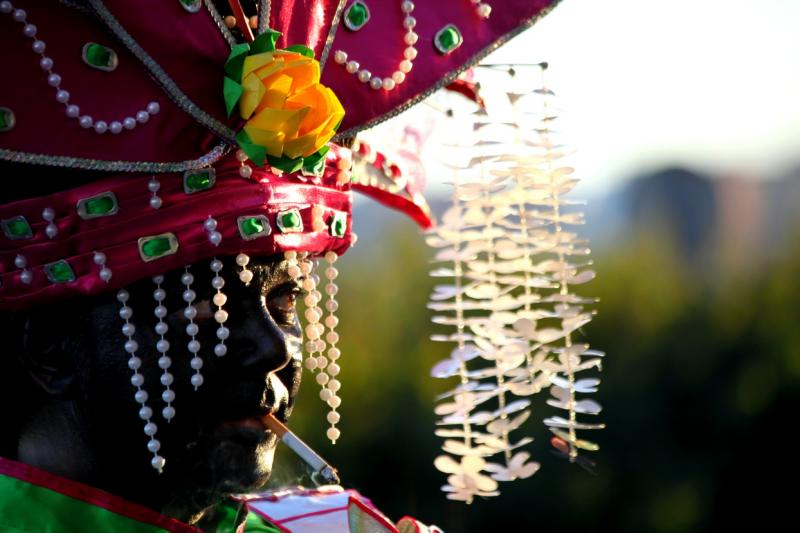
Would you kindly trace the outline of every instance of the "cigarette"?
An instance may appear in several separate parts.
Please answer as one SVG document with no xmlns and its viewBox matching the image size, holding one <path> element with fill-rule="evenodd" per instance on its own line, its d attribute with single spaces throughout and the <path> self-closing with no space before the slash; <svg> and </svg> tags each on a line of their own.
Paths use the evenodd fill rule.
<svg viewBox="0 0 800 533">
<path fill-rule="evenodd" d="M 315 475 L 319 475 L 327 484 L 339 484 L 340 481 L 337 470 L 330 465 L 312 449 L 293 433 L 270 413 L 261 418 L 262 423 L 313 469 Z"/>
</svg>

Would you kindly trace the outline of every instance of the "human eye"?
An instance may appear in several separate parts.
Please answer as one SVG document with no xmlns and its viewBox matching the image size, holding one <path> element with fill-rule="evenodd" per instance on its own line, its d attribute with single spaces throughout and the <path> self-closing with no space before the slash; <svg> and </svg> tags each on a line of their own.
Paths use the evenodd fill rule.
<svg viewBox="0 0 800 533">
<path fill-rule="evenodd" d="M 306 292 L 300 286 L 293 282 L 289 282 L 281 285 L 272 290 L 269 294 L 267 300 L 267 307 L 272 317 L 279 325 L 287 327 L 292 327 L 296 325 L 297 321 L 297 300 L 303 298 Z"/>
</svg>

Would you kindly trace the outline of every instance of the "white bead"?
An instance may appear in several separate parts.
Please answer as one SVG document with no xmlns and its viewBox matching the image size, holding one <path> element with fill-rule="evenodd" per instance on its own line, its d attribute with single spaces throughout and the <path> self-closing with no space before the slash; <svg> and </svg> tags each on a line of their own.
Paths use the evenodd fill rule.
<svg viewBox="0 0 800 533">
<path fill-rule="evenodd" d="M 156 284 L 160 284 L 164 282 L 164 276 L 162 275 L 159 275 L 152 277 L 152 281 Z"/>
<path fill-rule="evenodd" d="M 335 424 L 339 422 L 340 420 L 340 416 L 338 412 L 334 411 L 329 411 L 326 417 L 327 421 L 331 424 Z"/>
<path fill-rule="evenodd" d="M 337 392 L 341 387 L 341 382 L 335 379 L 332 379 L 328 382 L 327 387 L 334 392 Z"/>
<path fill-rule="evenodd" d="M 25 10 L 21 9 L 15 9 L 12 16 L 14 21 L 20 22 L 24 22 L 26 18 L 26 14 Z"/>
<path fill-rule="evenodd" d="M 66 115 L 71 118 L 75 118 L 79 116 L 80 112 L 80 110 L 79 106 L 70 104 L 66 108 Z"/>
<path fill-rule="evenodd" d="M 227 301 L 227 296 L 223 293 L 218 293 L 213 296 L 212 300 L 215 306 L 221 307 L 224 306 Z"/>
<path fill-rule="evenodd" d="M 131 318 L 133 313 L 131 308 L 127 306 L 125 306 L 120 309 L 119 314 L 119 315 L 122 319 L 126 319 L 126 320 Z"/>
<path fill-rule="evenodd" d="M 334 55 L 334 59 L 337 64 L 345 64 L 347 61 L 347 53 L 341 50 L 337 50 Z"/>
<path fill-rule="evenodd" d="M 375 90 L 380 90 L 383 86 L 383 80 L 380 78 L 376 76 L 377 77 L 372 77 L 370 80 L 370 87 Z"/>
<path fill-rule="evenodd" d="M 160 302 L 164 300 L 166 297 L 166 292 L 165 290 L 161 288 L 156 288 L 153 293 L 153 297 L 156 301 Z"/>
<path fill-rule="evenodd" d="M 315 341 L 309 341 L 305 343 L 305 345 L 306 351 L 310 353 L 309 354 L 317 351 L 317 342 Z"/>
<path fill-rule="evenodd" d="M 147 446 L 148 451 L 155 453 L 159 451 L 160 447 L 161 446 L 159 441 L 155 439 L 151 439 L 153 440 L 148 441 Z"/>
<path fill-rule="evenodd" d="M 416 58 L 418 54 L 418 50 L 413 46 L 408 46 L 408 47 L 404 49 L 404 58 L 409 60 L 412 61 Z"/>
<path fill-rule="evenodd" d="M 488 18 L 490 16 L 491 12 L 492 9 L 490 5 L 485 3 L 481 3 L 480 5 L 479 3 L 477 10 L 479 15 L 484 18 Z"/>
<path fill-rule="evenodd" d="M 148 183 L 148 190 L 151 192 L 155 193 L 159 191 L 161 185 L 159 181 L 155 178 L 151 178 Z"/>
<path fill-rule="evenodd" d="M 330 283 L 326 285 L 325 289 L 326 293 L 332 296 L 336 295 L 338 292 L 338 287 L 335 283 Z"/>
<path fill-rule="evenodd" d="M 237 150 L 236 155 L 237 160 L 241 163 L 247 161 L 248 157 L 246 153 L 243 150 L 239 149 L 241 150 Z"/>
<path fill-rule="evenodd" d="M 250 259 L 248 255 L 241 253 L 236 256 L 235 262 L 236 261 L 237 266 L 245 266 L 249 263 Z"/>
<path fill-rule="evenodd" d="M 325 356 L 321 355 L 317 358 L 317 365 L 319 369 L 325 369 L 329 363 L 327 358 Z"/>
<path fill-rule="evenodd" d="M 395 82 L 396 84 L 400 84 L 404 82 L 405 80 L 405 74 L 402 72 L 398 70 L 399 71 L 395 71 L 392 75 L 392 78 Z"/>
<path fill-rule="evenodd" d="M 413 2 L 409 0 L 404 0 L 401 4 L 401 11 L 404 13 L 410 13 L 414 10 L 415 6 Z"/>
<path fill-rule="evenodd" d="M 162 392 L 162 401 L 167 402 L 165 403 L 170 403 L 175 400 L 175 393 L 172 389 L 167 389 Z"/>
<path fill-rule="evenodd" d="M 216 230 L 217 226 L 217 222 L 214 218 L 210 217 L 205 220 L 203 224 L 205 229 L 208 231 L 212 231 Z"/>
<path fill-rule="evenodd" d="M 216 232 L 211 232 L 208 237 L 210 242 L 215 246 L 219 246 L 221 242 L 222 238 L 222 234 L 220 232 L 214 231 Z"/>
<path fill-rule="evenodd" d="M 370 71 L 365 69 L 363 69 L 358 72 L 358 76 L 359 81 L 366 83 L 369 82 L 372 76 Z"/>
<path fill-rule="evenodd" d="M 288 276 L 292 279 L 297 279 L 301 274 L 301 268 L 296 265 L 292 265 L 287 268 L 287 272 Z"/>
<path fill-rule="evenodd" d="M 23 29 L 23 34 L 28 37 L 31 38 L 35 37 L 35 36 L 37 32 L 37 28 L 35 25 L 31 24 L 26 24 Z"/>
<path fill-rule="evenodd" d="M 167 309 L 166 307 L 162 305 L 158 305 L 154 310 L 154 315 L 158 318 L 164 318 L 167 314 Z"/>
<path fill-rule="evenodd" d="M 187 344 L 187 348 L 189 352 L 195 354 L 199 352 L 201 348 L 200 342 L 196 340 L 192 340 Z"/>
<path fill-rule="evenodd" d="M 246 284 L 248 284 L 252 281 L 253 277 L 253 272 L 249 270 L 245 270 L 239 273 L 239 275 L 240 281 Z"/>
<path fill-rule="evenodd" d="M 21 269 L 25 267 L 27 264 L 27 259 L 22 255 L 17 255 L 15 258 L 14 262 L 16 267 Z"/>
<path fill-rule="evenodd" d="M 121 329 L 123 335 L 127 336 L 131 336 L 135 333 L 136 329 L 134 325 L 134 324 L 128 322 L 123 325 Z"/>
<path fill-rule="evenodd" d="M 252 175 L 252 168 L 245 164 L 240 166 L 239 171 L 240 176 L 244 178 L 250 178 Z"/>
<path fill-rule="evenodd" d="M 219 290 L 223 288 L 224 288 L 225 283 L 225 279 L 218 275 L 213 278 L 212 279 L 212 288 Z M 221 263 L 219 266 L 221 267 Z M 218 270 L 215 271 L 218 272 Z"/>
<path fill-rule="evenodd" d="M 141 367 L 141 360 L 139 357 L 133 356 L 128 359 L 128 367 L 132 370 L 136 370 Z"/>
<path fill-rule="evenodd" d="M 196 298 L 196 292 L 191 289 L 186 289 L 182 294 L 182 298 L 185 302 L 189 303 L 194 301 Z"/>
<path fill-rule="evenodd" d="M 20 281 L 25 284 L 31 284 L 33 280 L 33 274 L 32 272 L 28 270 L 24 270 L 20 275 Z"/>
<path fill-rule="evenodd" d="M 170 345 L 169 341 L 165 339 L 160 339 L 156 344 L 156 348 L 158 352 L 163 353 L 165 353 L 169 351 Z"/>
<path fill-rule="evenodd" d="M 220 324 L 226 322 L 228 319 L 228 312 L 222 309 L 215 311 L 214 317 L 215 321 Z"/>
<path fill-rule="evenodd" d="M 334 408 L 338 408 L 341 404 L 341 400 L 342 399 L 337 396 L 332 396 L 327 402 L 330 407 Z"/>
<path fill-rule="evenodd" d="M 174 407 L 170 406 L 168 406 L 162 409 L 162 417 L 166 420 L 171 420 L 175 415 L 175 411 Z"/>
<path fill-rule="evenodd" d="M 152 467 L 160 472 L 164 467 L 166 461 L 165 460 L 162 456 L 158 455 L 155 455 L 151 461 L 151 465 Z"/>
<path fill-rule="evenodd" d="M 144 123 L 149 122 L 148 121 L 150 117 L 149 113 L 145 111 L 138 111 L 136 115 L 136 118 L 137 122 L 144 124 Z"/>
<path fill-rule="evenodd" d="M 60 103 L 65 103 L 69 100 L 70 96 L 69 92 L 65 90 L 58 90 L 56 94 L 56 100 Z"/>
<path fill-rule="evenodd" d="M 334 427 L 329 427 L 326 432 L 326 434 L 327 438 L 333 442 L 334 442 L 339 439 L 340 435 L 341 435 L 340 430 Z"/>
<path fill-rule="evenodd" d="M 204 380 L 203 376 L 200 374 L 195 374 L 191 376 L 191 383 L 195 388 L 199 387 L 203 384 Z"/>
<path fill-rule="evenodd" d="M 412 31 L 408 31 L 404 36 L 404 43 L 410 46 L 415 44 L 418 40 L 418 35 L 414 32 Z"/>
<path fill-rule="evenodd" d="M 351 74 L 358 72 L 360 66 L 358 62 L 352 60 L 347 62 L 346 67 L 345 67 L 347 72 Z"/>
<path fill-rule="evenodd" d="M 164 370 L 170 367 L 172 363 L 171 358 L 165 355 L 162 355 L 158 360 L 158 366 L 163 370 Z M 162 350 L 160 351 L 164 352 L 167 350 Z M 169 347 L 167 344 L 167 348 Z M 163 384 L 163 379 L 162 382 Z"/>
<path fill-rule="evenodd" d="M 194 336 L 198 334 L 199 330 L 199 326 L 195 323 L 192 322 L 187 325 L 185 329 L 186 334 L 190 336 Z"/>
<path fill-rule="evenodd" d="M 327 370 L 328 374 L 332 377 L 334 377 L 340 373 L 340 367 L 338 364 L 334 363 L 330 363 L 327 368 Z"/>
<path fill-rule="evenodd" d="M 32 45 L 32 48 L 35 53 L 40 54 L 44 53 L 46 46 L 45 42 L 44 42 L 40 40 L 35 40 Z"/>
<path fill-rule="evenodd" d="M 119 291 L 118 292 L 116 297 L 117 297 L 118 302 L 123 303 L 129 300 L 129 292 L 123 289 Z"/>
<path fill-rule="evenodd" d="M 51 208 L 48 207 L 43 210 L 42 214 L 42 218 L 46 221 L 53 221 L 55 218 L 55 211 Z"/>
<path fill-rule="evenodd" d="M 383 80 L 383 89 L 388 90 L 393 90 L 395 87 L 395 83 L 393 79 L 391 78 L 386 78 L 384 79 Z"/>
<path fill-rule="evenodd" d="M 13 6 L 10 1 L 5 0 L 5 1 L 0 2 L 0 13 L 9 13 L 13 10 Z"/>
<path fill-rule="evenodd" d="M 109 282 L 113 275 L 112 270 L 106 267 L 104 267 L 99 271 L 99 276 L 102 281 Z"/>
<path fill-rule="evenodd" d="M 152 417 L 152 410 L 150 407 L 144 406 L 139 411 L 139 417 L 143 420 L 147 420 Z"/>
<path fill-rule="evenodd" d="M 190 272 L 186 272 L 182 274 L 181 279 L 181 283 L 185 285 L 190 285 L 194 282 L 194 278 L 192 274 Z"/>
<path fill-rule="evenodd" d="M 332 315 L 330 315 L 325 318 L 325 326 L 331 329 L 335 328 L 338 324 L 338 318 Z"/>
<path fill-rule="evenodd" d="M 162 206 L 163 202 L 162 198 L 158 196 L 152 196 L 149 200 L 149 204 L 151 208 L 155 209 L 159 209 Z"/>
<path fill-rule="evenodd" d="M 316 358 L 312 357 L 310 357 L 306 359 L 304 363 L 306 368 L 309 370 L 313 370 L 317 368 Z"/>
<path fill-rule="evenodd" d="M 131 378 L 131 384 L 136 387 L 139 387 L 143 385 L 144 381 L 144 377 L 140 374 L 136 373 L 138 374 L 134 374 Z"/>
<path fill-rule="evenodd" d="M 128 130 L 133 130 L 136 126 L 136 119 L 132 117 L 126 117 L 122 122 L 123 127 Z"/>
<path fill-rule="evenodd" d="M 148 422 L 144 427 L 144 433 L 148 436 L 152 436 L 156 434 L 157 432 L 157 426 L 156 424 L 152 422 Z"/>
<path fill-rule="evenodd" d="M 297 252 L 295 251 L 286 251 L 284 254 L 285 259 L 288 261 L 295 261 L 297 258 Z"/>
<path fill-rule="evenodd" d="M 161 384 L 165 386 L 169 386 L 173 383 L 174 379 L 173 375 L 170 373 L 165 373 L 161 375 L 160 380 Z"/>
<path fill-rule="evenodd" d="M 48 76 L 48 84 L 53 87 L 55 87 L 59 86 L 62 80 L 60 75 L 56 74 L 57 73 L 53 73 Z"/>
<path fill-rule="evenodd" d="M 147 401 L 148 397 L 148 393 L 144 390 L 139 390 L 135 393 L 134 398 L 137 403 L 143 404 Z"/>
<path fill-rule="evenodd" d="M 210 267 L 213 272 L 217 273 L 221 271 L 223 267 L 223 265 L 221 261 L 217 259 L 215 259 L 210 263 Z M 212 287 L 214 283 L 212 279 Z"/>
<path fill-rule="evenodd" d="M 338 275 L 338 270 L 334 267 L 330 267 L 326 268 L 325 272 L 325 276 L 330 280 L 336 279 Z"/>
<path fill-rule="evenodd" d="M 107 123 L 101 120 L 94 123 L 94 131 L 95 129 L 96 133 L 102 134 L 106 132 L 108 128 Z"/>
<path fill-rule="evenodd" d="M 341 354 L 340 350 L 339 349 L 335 347 L 331 347 L 328 351 L 328 356 L 331 360 L 335 360 L 339 358 Z"/>
<path fill-rule="evenodd" d="M 203 366 L 203 362 L 202 358 L 198 357 L 193 357 L 190 362 L 190 365 L 192 369 L 197 370 L 201 369 Z"/>
<path fill-rule="evenodd" d="M 53 61 L 51 58 L 47 57 L 43 57 L 40 61 L 40 68 L 43 70 L 48 71 L 52 69 L 53 65 Z"/>
<path fill-rule="evenodd" d="M 152 115 L 158 114 L 160 110 L 160 105 L 156 102 L 149 102 L 146 109 L 149 114 Z"/>
<path fill-rule="evenodd" d="M 321 390 L 319 395 L 321 400 L 326 402 L 326 403 L 333 398 L 333 394 L 332 391 L 331 391 L 326 388 L 325 388 Z"/>
<path fill-rule="evenodd" d="M 119 121 L 114 121 L 109 124 L 109 131 L 113 134 L 119 134 L 122 130 L 122 125 Z"/>
<path fill-rule="evenodd" d="M 195 307 L 190 305 L 185 308 L 183 312 L 185 318 L 186 318 L 191 320 L 195 318 L 197 314 L 197 311 Z"/>
<path fill-rule="evenodd" d="M 398 70 L 406 74 L 412 69 L 413 65 L 411 61 L 407 60 L 404 60 L 399 63 Z"/>
<path fill-rule="evenodd" d="M 329 375 L 328 377 L 327 373 L 321 372 L 316 375 L 316 379 L 317 383 L 321 385 L 325 385 L 329 380 Z"/>
<path fill-rule="evenodd" d="M 93 120 L 90 116 L 86 115 L 85 115 L 80 117 L 79 122 L 80 126 L 87 129 L 93 126 Z"/>
<path fill-rule="evenodd" d="M 215 355 L 219 357 L 225 356 L 227 352 L 227 348 L 226 345 L 219 343 L 219 344 L 215 345 L 214 350 Z"/>
<path fill-rule="evenodd" d="M 155 332 L 160 335 L 163 335 L 167 333 L 168 329 L 168 325 L 165 322 L 161 321 L 163 322 L 158 322 L 155 327 Z"/>
<path fill-rule="evenodd" d="M 416 25 L 416 20 L 414 17 L 410 16 L 406 16 L 403 21 L 403 26 L 406 30 L 410 30 L 414 28 Z"/>
<path fill-rule="evenodd" d="M 132 354 L 136 352 L 138 348 L 138 342 L 132 339 L 130 339 L 125 342 L 124 347 L 125 351 Z"/>
</svg>

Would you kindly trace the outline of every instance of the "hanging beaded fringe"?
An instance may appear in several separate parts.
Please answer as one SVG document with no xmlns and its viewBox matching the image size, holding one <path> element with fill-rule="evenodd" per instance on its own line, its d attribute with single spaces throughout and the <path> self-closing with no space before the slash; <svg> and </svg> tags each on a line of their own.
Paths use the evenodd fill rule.
<svg viewBox="0 0 800 533">
<path fill-rule="evenodd" d="M 199 354 L 201 347 L 200 342 L 195 338 L 199 330 L 198 325 L 193 321 L 197 314 L 197 310 L 193 303 L 196 298 L 196 293 L 191 289 L 191 285 L 194 281 L 194 277 L 189 271 L 190 266 L 186 265 L 184 273 L 181 278 L 182 283 L 186 286 L 182 296 L 187 305 L 184 310 L 184 315 L 189 321 L 186 327 L 186 334 L 192 338 L 187 345 L 188 350 L 192 355 L 190 362 L 191 368 L 195 370 L 195 374 L 191 375 L 191 383 L 196 390 L 203 384 L 204 378 L 200 371 L 203 365 L 203 361 Z"/>
<path fill-rule="evenodd" d="M 153 455 L 150 465 L 161 473 L 165 464 L 165 459 L 157 453 L 160 449 L 160 443 L 155 437 L 157 430 L 157 425 L 151 419 L 153 414 L 152 410 L 147 404 L 148 394 L 142 387 L 144 383 L 144 376 L 139 372 L 142 362 L 136 355 L 138 344 L 133 338 L 135 327 L 130 321 L 133 314 L 132 308 L 127 305 L 130 296 L 128 292 L 124 289 L 117 292 L 117 301 L 122 304 L 119 315 L 125 322 L 122 327 L 122 332 L 126 338 L 124 349 L 129 355 L 128 366 L 133 372 L 131 383 L 136 389 L 134 397 L 135 401 L 142 406 L 139 410 L 139 417 L 145 422 L 144 432 L 149 438 L 147 448 Z"/>
<path fill-rule="evenodd" d="M 328 296 L 325 306 L 328 312 L 324 323 L 328 330 L 326 336 L 329 346 L 327 353 L 330 362 L 325 369 L 320 372 L 330 376 L 322 391 L 330 391 L 330 397 L 325 400 L 331 409 L 327 415 L 327 420 L 330 425 L 326 434 L 334 445 L 342 433 L 336 426 L 340 419 L 340 415 L 336 410 L 341 404 L 341 398 L 337 395 L 342 385 L 337 378 L 341 368 L 337 362 L 340 356 L 340 351 L 336 345 L 339 339 L 338 334 L 335 330 L 339 322 L 336 312 L 338 308 L 338 302 L 336 298 L 338 287 L 335 282 L 339 272 L 334 265 L 338 258 L 336 252 L 330 251 L 325 254 L 325 259 L 328 265 L 325 270 L 325 276 L 328 280 L 324 290 Z"/>
<path fill-rule="evenodd" d="M 243 269 L 239 273 L 239 277 L 241 282 L 247 286 L 252 281 L 253 277 L 253 273 L 247 267 L 250 261 L 250 258 L 247 254 L 241 253 L 237 255 L 235 260 L 237 265 Z"/>
<path fill-rule="evenodd" d="M 158 318 L 158 322 L 155 327 L 155 331 L 160 337 L 156 344 L 156 349 L 160 354 L 158 361 L 158 365 L 163 371 L 160 381 L 164 388 L 162 395 L 162 399 L 166 405 L 162 410 L 162 417 L 169 422 L 175 415 L 175 410 L 172 404 L 175 398 L 175 393 L 171 388 L 174 379 L 172 375 L 169 371 L 172 361 L 168 354 L 170 347 L 170 342 L 166 340 L 165 336 L 169 328 L 167 323 L 163 320 L 167 313 L 167 309 L 163 303 L 166 298 L 166 292 L 161 286 L 164 280 L 164 276 L 159 275 L 152 278 L 156 286 L 153 296 L 157 304 L 153 314 Z"/>
<path fill-rule="evenodd" d="M 223 267 L 222 262 L 215 257 L 210 264 L 211 271 L 216 274 L 212 279 L 212 287 L 216 292 L 212 299 L 213 303 L 217 308 L 214 315 L 215 320 L 219 325 L 216 334 L 219 341 L 214 348 L 215 355 L 219 357 L 225 356 L 227 352 L 227 347 L 224 341 L 229 337 L 230 331 L 224 324 L 228 319 L 228 312 L 223 309 L 223 307 L 227 301 L 227 296 L 220 290 L 225 286 L 225 281 L 220 274 Z"/>
</svg>

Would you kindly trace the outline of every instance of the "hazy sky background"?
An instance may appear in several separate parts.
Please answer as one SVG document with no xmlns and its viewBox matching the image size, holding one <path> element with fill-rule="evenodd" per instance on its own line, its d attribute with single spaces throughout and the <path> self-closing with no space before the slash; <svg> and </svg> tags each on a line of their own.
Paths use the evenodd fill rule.
<svg viewBox="0 0 800 533">
<path fill-rule="evenodd" d="M 561 126 L 577 151 L 572 163 L 582 173 L 584 193 L 609 190 L 634 173 L 677 163 L 718 174 L 733 173 L 761 178 L 774 177 L 800 161 L 800 0 L 609 0 L 565 0 L 532 29 L 511 41 L 486 61 L 500 62 L 550 62 L 549 85 L 555 90 L 568 117 Z M 403 116 L 420 124 L 436 112 L 421 104 Z M 429 152 L 424 161 L 432 170 L 429 181 L 435 189 L 442 178 Z M 398 124 L 390 125 L 374 134 L 375 140 L 390 139 Z"/>
</svg>

